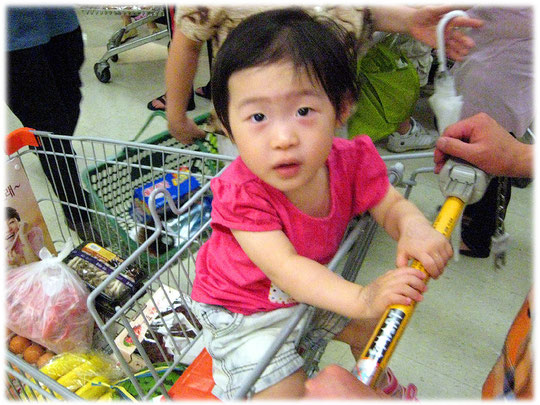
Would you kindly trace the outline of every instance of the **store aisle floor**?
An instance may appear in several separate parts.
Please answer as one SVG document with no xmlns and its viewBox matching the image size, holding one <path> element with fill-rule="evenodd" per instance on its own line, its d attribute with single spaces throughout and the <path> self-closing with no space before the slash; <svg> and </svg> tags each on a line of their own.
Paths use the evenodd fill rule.
<svg viewBox="0 0 540 405">
<path fill-rule="evenodd" d="M 492 259 L 473 259 L 461 256 L 458 261 L 451 261 L 443 276 L 438 280 L 430 282 L 424 301 L 419 305 L 391 361 L 390 365 L 402 383 L 412 382 L 418 385 L 419 399 L 479 399 L 482 383 L 499 354 L 508 328 L 531 286 L 533 263 L 533 186 L 523 189 L 514 189 L 505 224 L 512 240 L 505 268 L 498 270 L 493 269 Z M 120 54 L 118 62 L 110 62 L 111 82 L 106 84 L 99 82 L 94 73 L 94 64 L 106 50 L 106 43 L 111 34 L 122 26 L 120 17 L 115 15 L 104 16 L 79 14 L 85 38 L 86 61 L 82 69 L 83 97 L 80 120 L 75 135 L 124 140 L 131 140 L 139 131 L 150 114 L 146 104 L 152 99 L 164 93 L 164 70 L 167 53 L 167 40 L 163 39 Z M 394 266 L 395 243 L 378 229 L 357 281 L 365 284 Z M 410 197 L 430 219 L 443 200 L 436 176 L 430 173 L 419 175 Z M 338 363 L 348 369 L 352 368 L 354 361 L 347 348 L 338 343 L 330 343 L 320 365 Z M 425 99 L 420 99 L 414 116 L 427 126 L 432 126 L 432 116 Z M 203 50 L 196 86 L 205 85 L 208 79 L 208 61 Z M 404 162 L 406 178 L 415 168 L 433 165 L 430 158 Z M 197 109 L 189 114 L 195 116 L 209 110 L 211 104 L 206 100 L 196 96 Z M 166 129 L 166 123 L 162 120 L 151 124 L 143 139 Z M 6 126 L 9 131 L 21 126 L 18 121 L 8 110 Z M 45 184 L 46 180 L 37 164 L 35 173 L 34 184 Z M 379 149 L 382 155 L 389 155 L 384 146 L 380 144 Z M 142 27 L 139 34 L 144 35 L 147 27 Z"/>
</svg>

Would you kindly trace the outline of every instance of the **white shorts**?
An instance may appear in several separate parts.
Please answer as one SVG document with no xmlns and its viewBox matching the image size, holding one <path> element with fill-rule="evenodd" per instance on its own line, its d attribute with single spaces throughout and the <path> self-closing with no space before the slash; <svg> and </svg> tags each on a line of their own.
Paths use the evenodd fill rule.
<svg viewBox="0 0 540 405">
<path fill-rule="evenodd" d="M 212 393 L 221 400 L 232 400 L 237 391 L 291 318 L 300 307 L 296 306 L 258 313 L 247 316 L 229 311 L 223 307 L 194 302 L 191 309 L 203 327 L 203 336 L 204 344 L 213 360 L 213 375 L 215 386 Z M 303 366 L 304 361 L 295 347 L 294 342 L 306 323 L 309 311 L 307 311 L 292 333 L 281 347 L 261 376 L 252 387 L 248 397 L 271 386 L 291 375 Z M 317 309 L 311 323 L 310 331 L 303 338 L 299 346 L 312 349 L 326 343 L 340 333 L 350 321 L 347 317 Z"/>
</svg>

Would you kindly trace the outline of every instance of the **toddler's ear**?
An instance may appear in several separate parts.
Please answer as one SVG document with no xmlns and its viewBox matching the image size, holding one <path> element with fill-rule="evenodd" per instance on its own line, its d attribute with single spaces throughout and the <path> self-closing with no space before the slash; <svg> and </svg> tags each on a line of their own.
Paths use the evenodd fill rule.
<svg viewBox="0 0 540 405">
<path fill-rule="evenodd" d="M 337 123 L 338 127 L 341 127 L 345 125 L 353 112 L 355 107 L 355 103 L 353 98 L 349 95 L 347 95 L 344 100 L 341 106 L 341 108 L 338 114 L 337 119 Z"/>
</svg>

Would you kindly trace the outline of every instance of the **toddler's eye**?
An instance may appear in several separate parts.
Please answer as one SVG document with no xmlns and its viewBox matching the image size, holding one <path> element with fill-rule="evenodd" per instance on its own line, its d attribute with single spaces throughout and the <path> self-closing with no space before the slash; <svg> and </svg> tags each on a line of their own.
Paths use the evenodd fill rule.
<svg viewBox="0 0 540 405">
<path fill-rule="evenodd" d="M 308 115 L 311 109 L 308 107 L 302 107 L 297 110 L 297 113 L 298 115 L 303 117 Z"/>
<path fill-rule="evenodd" d="M 256 113 L 251 116 L 251 120 L 257 122 L 261 122 L 265 119 L 265 115 L 261 113 Z"/>
</svg>

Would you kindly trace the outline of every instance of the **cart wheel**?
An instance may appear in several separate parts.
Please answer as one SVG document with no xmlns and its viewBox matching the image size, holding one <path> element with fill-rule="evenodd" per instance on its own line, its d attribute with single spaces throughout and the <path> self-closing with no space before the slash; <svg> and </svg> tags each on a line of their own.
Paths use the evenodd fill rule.
<svg viewBox="0 0 540 405">
<path fill-rule="evenodd" d="M 110 61 L 111 59 L 111 61 L 116 63 L 118 60 L 119 59 L 118 54 L 111 56 Z"/>
<path fill-rule="evenodd" d="M 99 81 L 103 83 L 107 83 L 110 81 L 111 77 L 110 69 L 108 65 L 104 64 L 96 63 L 94 66 L 94 71 L 96 76 Z"/>
</svg>

